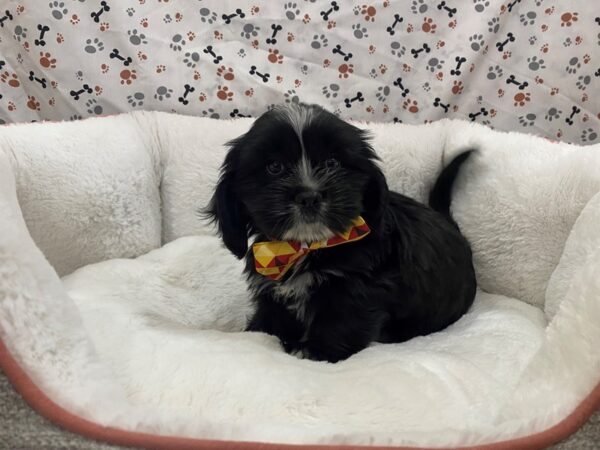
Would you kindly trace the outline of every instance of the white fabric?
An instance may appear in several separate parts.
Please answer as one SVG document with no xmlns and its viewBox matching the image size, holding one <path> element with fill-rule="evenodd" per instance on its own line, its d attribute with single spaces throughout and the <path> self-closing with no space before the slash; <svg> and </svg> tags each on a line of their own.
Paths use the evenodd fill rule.
<svg viewBox="0 0 600 450">
<path fill-rule="evenodd" d="M 225 149 L 222 143 L 248 129 L 249 120 L 226 122 L 157 113 L 139 113 L 77 122 L 11 126 L 0 129 L 0 203 L 3 213 L 0 223 L 0 337 L 36 383 L 58 404 L 89 420 L 133 430 L 192 437 L 275 442 L 445 446 L 485 443 L 539 432 L 566 417 L 600 380 L 600 354 L 589 351 L 600 346 L 600 195 L 600 147 L 581 148 L 518 134 L 498 133 L 477 125 L 448 121 L 422 126 L 370 124 L 391 187 L 422 200 L 443 164 L 468 145 L 480 148 L 457 181 L 453 211 L 463 231 L 473 243 L 477 274 L 482 288 L 471 311 L 448 330 L 402 344 L 374 346 L 337 365 L 299 360 L 282 352 L 275 338 L 258 333 L 238 333 L 251 309 L 241 275 L 241 263 L 227 253 L 196 213 L 210 196 Z M 87 252 L 72 252 L 62 271 L 118 256 L 141 255 L 136 259 L 109 260 L 81 268 L 60 280 L 45 258 L 57 267 L 65 261 L 60 252 L 81 246 Z M 87 153 L 78 166 L 68 162 L 84 147 Z M 133 228 L 136 239 L 127 240 L 129 226 L 144 222 L 148 224 Z M 50 142 L 57 143 L 36 153 L 33 144 Z M 148 252 L 144 246 L 157 247 L 161 229 L 164 247 Z M 111 205 L 94 221 L 98 204 Z M 65 218 L 59 225 L 45 219 L 45 215 Z M 64 170 L 63 184 L 51 183 Z M 548 327 L 542 309 L 547 300 Z M 107 138 L 97 138 L 100 129 Z"/>
</svg>

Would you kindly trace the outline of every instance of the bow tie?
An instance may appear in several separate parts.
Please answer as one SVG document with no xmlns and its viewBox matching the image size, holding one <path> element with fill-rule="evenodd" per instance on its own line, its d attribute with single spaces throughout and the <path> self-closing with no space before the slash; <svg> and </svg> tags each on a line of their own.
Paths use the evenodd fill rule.
<svg viewBox="0 0 600 450">
<path fill-rule="evenodd" d="M 275 241 L 254 243 L 252 247 L 255 261 L 255 267 L 257 272 L 272 280 L 280 280 L 290 268 L 310 252 L 319 249 L 331 247 L 356 241 L 361 239 L 370 233 L 370 229 L 361 216 L 354 219 L 350 228 L 343 233 L 325 240 L 309 244 L 296 241 Z"/>
</svg>

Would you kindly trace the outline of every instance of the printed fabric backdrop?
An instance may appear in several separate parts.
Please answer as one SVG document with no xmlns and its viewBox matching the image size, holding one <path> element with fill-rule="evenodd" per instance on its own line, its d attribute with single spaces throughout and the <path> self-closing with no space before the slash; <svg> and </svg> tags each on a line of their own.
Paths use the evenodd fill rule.
<svg viewBox="0 0 600 450">
<path fill-rule="evenodd" d="M 421 123 L 451 117 L 475 121 L 503 130 L 516 130 L 581 144 L 600 142 L 600 12 L 597 1 L 523 0 L 500 1 L 488 0 L 325 1 L 305 0 L 273 1 L 149 0 L 127 1 L 107 0 L 0 0 L 0 123 L 72 119 L 143 109 L 159 110 L 219 118 L 259 115 L 274 103 L 304 101 L 318 103 L 344 117 L 361 120 Z"/>
</svg>

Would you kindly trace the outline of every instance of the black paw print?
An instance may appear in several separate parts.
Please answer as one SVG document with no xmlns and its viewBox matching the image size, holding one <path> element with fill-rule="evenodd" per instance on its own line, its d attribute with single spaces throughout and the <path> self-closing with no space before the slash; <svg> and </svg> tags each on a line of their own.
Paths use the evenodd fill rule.
<svg viewBox="0 0 600 450">
<path fill-rule="evenodd" d="M 524 26 L 533 25 L 535 22 L 537 16 L 536 12 L 532 11 L 530 11 L 524 14 L 520 14 L 520 21 Z"/>
<path fill-rule="evenodd" d="M 581 138 L 582 142 L 591 142 L 595 141 L 598 137 L 598 136 L 597 132 L 593 129 L 591 128 L 587 128 L 589 129 L 585 129 L 582 131 Z"/>
<path fill-rule="evenodd" d="M 98 103 L 96 99 L 93 98 L 88 100 L 84 105 L 88 108 L 87 111 L 90 114 L 101 115 L 103 112 L 103 107 L 99 104 Z"/>
<path fill-rule="evenodd" d="M 142 33 L 139 33 L 137 29 L 131 29 L 133 30 L 128 30 L 129 39 L 130 43 L 136 46 L 140 45 L 141 44 L 147 44 L 146 36 Z"/>
<path fill-rule="evenodd" d="M 479 34 L 475 34 L 471 36 L 470 35 L 469 40 L 471 49 L 476 52 L 483 48 L 484 44 L 483 35 Z"/>
<path fill-rule="evenodd" d="M 184 56 L 183 63 L 187 65 L 187 67 L 194 68 L 195 68 L 200 59 L 200 54 L 196 52 L 186 52 Z"/>
<path fill-rule="evenodd" d="M 14 31 L 14 39 L 15 39 L 19 42 L 27 37 L 27 33 L 28 29 L 20 25 L 16 25 Z"/>
<path fill-rule="evenodd" d="M 137 92 L 132 95 L 128 95 L 127 98 L 128 103 L 133 107 L 143 106 L 145 95 L 141 92 Z"/>
<path fill-rule="evenodd" d="M 390 44 L 391 48 L 391 54 L 395 56 L 401 57 L 405 54 L 406 50 L 406 47 L 402 45 L 398 42 L 394 41 Z"/>
<path fill-rule="evenodd" d="M 412 3 L 411 7 L 411 11 L 415 14 L 423 14 L 428 10 L 428 6 L 425 2 L 425 0 L 413 0 Z"/>
<path fill-rule="evenodd" d="M 65 3 L 61 1 L 54 1 L 49 3 L 49 6 L 51 10 L 51 14 L 55 19 L 60 20 L 68 13 L 68 9 L 66 8 L 65 7 Z"/>
<path fill-rule="evenodd" d="M 538 59 L 537 56 L 527 57 L 528 67 L 529 69 L 533 71 L 537 71 L 537 70 L 546 68 L 544 59 Z"/>
<path fill-rule="evenodd" d="M 590 83 L 591 81 L 591 76 L 587 75 L 580 75 L 576 83 L 576 87 L 580 90 L 585 90 Z"/>
<path fill-rule="evenodd" d="M 104 44 L 97 38 L 92 39 L 86 39 L 85 44 L 86 42 L 86 46 L 84 48 L 85 52 L 90 53 L 88 54 L 93 54 L 104 50 Z"/>
<path fill-rule="evenodd" d="M 73 115 L 69 117 L 69 119 L 70 121 L 81 120 L 83 117 L 80 115 Z"/>
<path fill-rule="evenodd" d="M 171 23 L 173 19 L 172 18 L 170 15 L 170 14 L 166 13 L 163 19 L 164 22 L 168 24 L 169 23 Z"/>
<path fill-rule="evenodd" d="M 536 115 L 532 113 L 528 113 L 528 114 L 520 116 L 519 117 L 519 123 L 523 126 L 525 127 L 532 126 L 535 124 Z"/>
<path fill-rule="evenodd" d="M 301 10 L 297 9 L 297 4 L 292 2 L 289 2 L 284 4 L 284 9 L 286 17 L 290 20 L 294 20 L 299 13 L 300 15 L 300 11 Z"/>
<path fill-rule="evenodd" d="M 205 7 L 202 7 L 199 12 L 201 17 L 201 21 L 204 23 L 213 24 L 217 19 L 217 13 L 213 12 L 209 9 Z"/>
<path fill-rule="evenodd" d="M 433 73 L 436 70 L 442 69 L 444 62 L 444 60 L 440 60 L 435 57 L 431 57 L 428 61 L 425 68 Z"/>
<path fill-rule="evenodd" d="M 488 70 L 487 77 L 490 80 L 494 80 L 497 78 L 501 78 L 503 74 L 503 70 L 502 69 L 499 65 L 494 65 L 496 66 L 489 66 Z"/>
<path fill-rule="evenodd" d="M 565 67 L 565 71 L 570 74 L 573 74 L 577 72 L 577 71 L 581 66 L 581 64 L 578 57 L 573 57 L 569 60 L 569 64 Z"/>
<path fill-rule="evenodd" d="M 355 38 L 360 39 L 364 37 L 368 37 L 367 28 L 361 26 L 361 24 L 354 24 L 356 25 L 352 25 L 353 34 Z"/>
<path fill-rule="evenodd" d="M 242 32 L 240 33 L 241 37 L 245 37 L 246 39 L 250 39 L 257 36 L 260 29 L 261 28 L 250 23 L 245 23 L 247 24 L 244 24 Z"/>
<path fill-rule="evenodd" d="M 285 103 L 292 103 L 296 104 L 300 103 L 300 99 L 297 94 L 296 96 L 296 91 L 292 89 L 284 93 L 284 99 Z"/>
<path fill-rule="evenodd" d="M 160 101 L 170 98 L 173 92 L 173 89 L 168 88 L 165 86 L 160 86 L 156 89 L 156 93 L 154 94 L 154 98 Z"/>
<path fill-rule="evenodd" d="M 340 87 L 338 84 L 332 83 L 327 86 L 323 86 L 322 91 L 323 95 L 327 98 L 337 98 Z"/>
<path fill-rule="evenodd" d="M 562 111 L 554 107 L 550 107 L 545 116 L 546 120 L 551 122 L 560 118 L 562 113 Z"/>
<path fill-rule="evenodd" d="M 489 32 L 496 33 L 499 31 L 500 25 L 500 21 L 499 17 L 495 17 L 488 21 L 487 23 Z"/>
<path fill-rule="evenodd" d="M 132 17 L 135 12 L 135 9 L 130 7 L 126 9 L 126 13 L 127 13 L 129 17 Z"/>
<path fill-rule="evenodd" d="M 386 100 L 390 93 L 390 87 L 388 86 L 381 86 L 377 88 L 376 96 L 377 100 L 381 102 L 387 101 Z"/>
<path fill-rule="evenodd" d="M 319 49 L 322 47 L 327 47 L 328 45 L 328 39 L 326 38 L 324 34 L 315 34 L 311 43 L 311 47 L 314 49 Z"/>
<path fill-rule="evenodd" d="M 487 0 L 473 0 L 475 12 L 482 13 L 489 5 L 491 3 Z"/>
<path fill-rule="evenodd" d="M 183 47 L 186 43 L 181 34 L 176 34 L 172 37 L 172 41 L 170 44 L 170 48 L 175 51 L 181 51 Z"/>
</svg>

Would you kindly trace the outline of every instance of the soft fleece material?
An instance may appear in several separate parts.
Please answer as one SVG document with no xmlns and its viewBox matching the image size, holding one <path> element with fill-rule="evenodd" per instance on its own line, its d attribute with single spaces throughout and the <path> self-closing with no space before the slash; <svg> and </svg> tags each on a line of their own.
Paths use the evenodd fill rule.
<svg viewBox="0 0 600 450">
<path fill-rule="evenodd" d="M 473 246 L 480 291 L 472 311 L 446 331 L 398 345 L 375 345 L 337 365 L 300 360 L 283 353 L 274 337 L 240 332 L 251 307 L 241 274 L 241 263 L 220 246 L 213 229 L 200 221 L 197 212 L 210 197 L 225 150 L 223 143 L 248 129 L 250 120 L 218 121 L 159 113 L 143 112 L 76 122 L 12 125 L 0 129 L 0 338 L 16 362 L 51 400 L 73 414 L 104 426 L 155 434 L 208 439 L 306 444 L 462 446 L 495 442 L 534 434 L 553 426 L 571 413 L 600 381 L 600 161 L 600 146 L 578 147 L 515 133 L 501 133 L 461 121 L 442 121 L 427 125 L 369 124 L 391 188 L 423 200 L 443 165 L 464 148 L 479 148 L 458 179 L 454 194 L 453 214 Z"/>
</svg>

